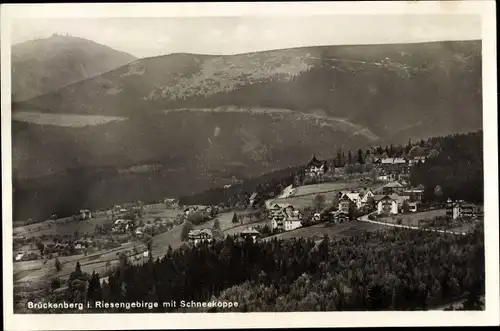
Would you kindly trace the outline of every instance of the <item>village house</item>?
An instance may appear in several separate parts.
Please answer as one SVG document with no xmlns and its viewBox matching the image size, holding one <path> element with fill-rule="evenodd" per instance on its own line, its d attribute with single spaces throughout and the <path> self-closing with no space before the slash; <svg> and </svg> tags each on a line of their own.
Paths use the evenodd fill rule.
<svg viewBox="0 0 500 331">
<path fill-rule="evenodd" d="M 402 194 L 405 195 L 410 196 L 410 200 L 412 201 L 416 201 L 421 202 L 423 197 L 424 191 L 424 186 L 420 184 L 416 187 L 403 190 Z"/>
<path fill-rule="evenodd" d="M 385 216 L 398 214 L 398 205 L 396 200 L 391 197 L 387 195 L 386 195 L 381 198 L 376 200 L 377 206 L 377 214 L 380 215 L 385 215 Z"/>
<path fill-rule="evenodd" d="M 192 230 L 188 233 L 188 237 L 189 241 L 190 242 L 196 245 L 204 241 L 211 242 L 213 238 L 213 235 L 211 229 L 203 229 L 199 230 Z"/>
<path fill-rule="evenodd" d="M 360 194 L 361 198 L 360 200 L 361 204 L 361 207 L 367 204 L 372 197 L 373 199 L 375 195 L 371 189 L 367 189 L 369 190 L 365 190 L 364 192 Z"/>
<path fill-rule="evenodd" d="M 302 226 L 302 215 L 299 210 L 296 210 L 293 206 L 289 206 L 284 209 L 285 216 L 284 225 L 285 231 L 290 231 L 298 228 Z"/>
<path fill-rule="evenodd" d="M 407 188 L 407 185 L 406 185 L 400 181 L 395 181 L 388 183 L 382 187 L 377 190 L 379 192 L 384 195 L 400 194 L 404 192 Z"/>
<path fill-rule="evenodd" d="M 306 166 L 305 172 L 305 176 L 308 178 L 322 178 L 322 177 L 328 170 L 327 162 L 318 160 L 314 154 L 313 157 Z"/>
<path fill-rule="evenodd" d="M 376 195 L 375 200 L 377 207 L 377 213 L 380 215 L 387 215 L 391 214 L 394 215 L 399 213 L 402 209 L 405 202 L 410 203 L 410 197 L 396 194 L 390 195 Z M 415 206 L 412 208 L 416 208 Z"/>
<path fill-rule="evenodd" d="M 468 203 L 462 200 L 458 201 L 452 201 L 451 199 L 447 199 L 446 216 L 454 220 L 463 217 L 482 217 L 482 212 L 479 207 L 475 206 L 474 204 Z"/>
<path fill-rule="evenodd" d="M 274 204 L 268 210 L 268 216 L 271 220 L 274 216 L 281 214 L 282 210 L 282 209 L 286 207 L 286 205 Z"/>
<path fill-rule="evenodd" d="M 92 217 L 92 213 L 91 211 L 87 209 L 82 209 L 84 210 L 80 210 L 80 214 L 81 220 L 91 219 Z"/>
<path fill-rule="evenodd" d="M 273 231 L 277 230 L 280 231 L 284 231 L 285 229 L 285 224 L 284 222 L 286 217 L 283 212 L 279 214 L 275 214 L 271 219 L 271 230 Z"/>
<path fill-rule="evenodd" d="M 361 198 L 362 198 L 360 193 L 355 191 L 343 191 L 339 192 L 340 199 L 341 199 L 345 196 L 349 199 L 355 204 L 357 208 L 359 208 L 361 204 Z"/>
<path fill-rule="evenodd" d="M 407 159 L 403 158 L 380 158 L 375 160 L 374 164 L 388 180 L 396 180 L 406 178 L 408 178 L 411 170 L 411 165 Z"/>
<path fill-rule="evenodd" d="M 345 212 L 343 213 L 349 214 L 350 211 L 352 207 L 356 205 L 354 201 L 351 200 L 347 194 L 343 194 L 338 203 L 338 211 Z"/>
<path fill-rule="evenodd" d="M 349 214 L 339 210 L 335 211 L 331 211 L 329 214 L 329 220 L 331 223 L 338 224 L 346 222 L 350 221 L 349 220 Z"/>
<path fill-rule="evenodd" d="M 260 235 L 260 234 L 258 231 L 251 227 L 244 230 L 240 233 L 240 236 L 244 239 L 251 238 L 254 243 Z"/>
</svg>

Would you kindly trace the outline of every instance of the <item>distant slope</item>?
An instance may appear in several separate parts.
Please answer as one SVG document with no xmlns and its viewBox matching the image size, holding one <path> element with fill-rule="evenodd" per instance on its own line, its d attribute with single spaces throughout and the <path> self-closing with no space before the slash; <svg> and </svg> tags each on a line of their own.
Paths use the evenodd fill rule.
<svg viewBox="0 0 500 331">
<path fill-rule="evenodd" d="M 67 127 L 22 123 L 15 120 L 12 124 L 14 200 L 15 219 L 21 219 L 46 217 L 55 212 L 60 216 L 83 208 L 103 208 L 119 202 L 138 200 L 160 200 L 167 196 L 191 195 L 212 188 L 231 183 L 233 178 L 241 179 L 307 162 L 313 154 L 323 157 L 333 156 L 338 147 L 359 148 L 367 145 L 371 141 L 365 136 L 322 125 L 321 121 L 297 118 L 295 113 L 278 114 L 234 112 L 179 111 L 84 127 Z"/>
<path fill-rule="evenodd" d="M 138 60 L 120 68 L 17 105 L 16 109 L 36 109 L 49 112 L 127 116 L 139 116 L 177 108 L 211 108 L 225 106 L 275 108 L 345 119 L 383 138 L 407 139 L 407 133 L 425 136 L 480 129 L 482 122 L 481 41 L 454 41 L 411 44 L 351 46 L 330 46 L 297 48 L 227 56 L 219 56 L 188 54 L 175 54 Z"/>
<path fill-rule="evenodd" d="M 49 38 L 33 40 L 13 45 L 11 49 L 12 59 L 12 97 L 15 102 L 24 100 L 53 91 L 75 82 L 95 76 L 124 65 L 136 59 L 132 55 L 112 49 L 106 46 L 81 38 L 55 35 Z"/>
</svg>

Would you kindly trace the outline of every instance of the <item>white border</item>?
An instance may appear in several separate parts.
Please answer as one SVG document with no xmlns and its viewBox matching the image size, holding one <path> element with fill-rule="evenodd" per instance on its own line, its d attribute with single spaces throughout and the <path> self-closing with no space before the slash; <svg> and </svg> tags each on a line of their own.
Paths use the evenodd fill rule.
<svg viewBox="0 0 500 331">
<path fill-rule="evenodd" d="M 3 250 L 5 330 L 72 330 L 84 328 L 89 330 L 109 328 L 118 329 L 143 329 L 166 328 L 172 329 L 203 328 L 265 328 L 383 326 L 440 326 L 499 325 L 499 239 L 497 137 L 496 61 L 496 22 L 494 1 L 436 2 L 401 1 L 393 2 L 248 3 L 202 3 L 140 4 L 134 3 L 116 4 L 23 4 L 1 6 L 1 73 L 2 91 L 1 98 L 2 156 Z M 486 310 L 481 312 L 324 312 L 193 314 L 149 314 L 142 316 L 135 314 L 35 315 L 13 315 L 12 260 L 12 241 L 11 138 L 10 89 L 10 28 L 9 19 L 23 17 L 118 17 L 233 16 L 297 16 L 319 15 L 439 14 L 476 14 L 482 16 L 483 76 L 483 112 L 485 183 L 486 283 Z"/>
</svg>

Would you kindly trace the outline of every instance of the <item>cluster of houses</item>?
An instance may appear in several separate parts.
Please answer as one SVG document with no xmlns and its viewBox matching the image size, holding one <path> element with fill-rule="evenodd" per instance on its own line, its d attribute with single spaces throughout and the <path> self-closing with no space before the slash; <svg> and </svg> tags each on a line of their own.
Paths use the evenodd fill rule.
<svg viewBox="0 0 500 331">
<path fill-rule="evenodd" d="M 136 236 L 140 238 L 146 233 L 153 233 L 157 230 L 163 228 L 168 230 L 176 223 L 172 220 L 162 219 L 158 219 L 152 220 L 148 223 L 141 225 L 137 225 L 135 221 L 127 219 L 119 219 L 115 220 L 112 228 L 112 232 L 118 234 L 122 234 L 130 232 L 134 232 Z"/>
<path fill-rule="evenodd" d="M 223 239 L 222 232 L 218 234 L 213 231 L 214 230 L 207 228 L 202 229 L 198 229 L 192 230 L 188 233 L 188 242 L 193 245 L 197 245 L 203 242 L 211 242 L 217 239 Z M 243 240 L 250 239 L 255 243 L 261 235 L 259 231 L 252 227 L 249 227 L 240 232 L 240 238 Z"/>
<path fill-rule="evenodd" d="M 404 212 L 418 212 L 418 207 L 422 200 L 424 191 L 424 187 L 420 185 L 416 187 L 411 187 L 405 180 L 391 181 L 376 191 L 377 194 L 373 197 L 376 207 L 377 214 L 382 216 L 395 215 Z M 407 210 L 404 210 L 406 206 Z"/>
<path fill-rule="evenodd" d="M 417 156 L 393 157 L 392 158 L 386 157 L 380 157 L 373 159 L 372 165 L 378 170 L 377 181 L 384 181 L 407 180 L 410 175 L 411 167 L 419 163 L 425 163 L 427 159 L 427 155 L 421 155 Z M 306 166 L 305 171 L 305 179 L 315 178 L 321 180 L 328 170 L 329 169 L 327 161 L 318 159 L 313 154 L 313 157 Z"/>
<path fill-rule="evenodd" d="M 387 183 L 383 186 L 375 190 L 365 189 L 357 191 L 351 190 L 338 192 L 338 203 L 333 209 L 327 213 L 317 212 L 311 215 L 311 219 L 305 220 L 302 213 L 292 205 L 282 204 L 276 203 L 271 205 L 268 210 L 268 216 L 272 231 L 290 231 L 298 228 L 304 225 L 304 223 L 317 223 L 327 221 L 336 224 L 343 223 L 355 219 L 359 213 L 367 213 L 375 211 L 377 215 L 384 216 L 395 215 L 404 212 L 417 212 L 419 204 L 422 200 L 424 189 L 422 186 L 412 187 L 405 181 L 400 180 Z"/>
<path fill-rule="evenodd" d="M 213 215 L 218 214 L 219 210 L 217 206 L 190 205 L 183 210 L 183 214 L 186 218 L 190 215 L 199 212 L 201 212 L 207 215 Z"/>
<path fill-rule="evenodd" d="M 133 220 L 125 219 L 118 219 L 113 222 L 112 232 L 115 233 L 126 233 L 132 230 L 135 226 L 135 224 Z"/>
<path fill-rule="evenodd" d="M 374 160 L 373 164 L 379 172 L 376 180 L 385 181 L 404 180 L 408 179 L 410 174 L 411 168 L 418 163 L 425 163 L 427 158 L 426 156 L 406 156 L 408 157 L 390 158 L 378 158 Z"/>
<path fill-rule="evenodd" d="M 455 220 L 461 218 L 479 218 L 484 216 L 484 212 L 482 207 L 463 201 L 464 200 L 454 201 L 448 198 L 446 206 L 446 216 L 451 219 Z"/>
</svg>

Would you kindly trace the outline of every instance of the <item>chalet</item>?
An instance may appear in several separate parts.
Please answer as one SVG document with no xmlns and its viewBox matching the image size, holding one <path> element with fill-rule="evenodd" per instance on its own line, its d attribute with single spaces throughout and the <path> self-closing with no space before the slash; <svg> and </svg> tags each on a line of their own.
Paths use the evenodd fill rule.
<svg viewBox="0 0 500 331">
<path fill-rule="evenodd" d="M 91 211 L 87 209 L 82 209 L 84 210 L 80 210 L 80 216 L 82 220 L 89 219 L 93 218 L 92 217 L 92 213 Z"/>
<path fill-rule="evenodd" d="M 396 200 L 390 196 L 389 195 L 385 195 L 385 196 L 381 198 L 376 201 L 377 205 L 377 214 L 380 215 L 394 215 L 398 214 L 398 204 Z"/>
<path fill-rule="evenodd" d="M 398 181 L 394 181 L 385 185 L 378 190 L 384 195 L 398 194 L 403 193 L 406 188 L 407 188 L 402 182 Z"/>
<path fill-rule="evenodd" d="M 361 206 L 362 206 L 366 205 L 369 201 L 370 199 L 374 198 L 375 195 L 372 190 L 369 189 L 360 194 L 361 198 L 360 197 Z"/>
<path fill-rule="evenodd" d="M 284 225 L 285 231 L 290 231 L 298 228 L 302 226 L 302 215 L 299 210 L 296 210 L 293 206 L 289 206 L 284 209 L 285 218 L 284 221 Z"/>
<path fill-rule="evenodd" d="M 271 220 L 275 215 L 281 214 L 283 209 L 287 207 L 289 205 L 275 204 L 273 206 L 272 204 L 268 210 L 268 216 Z"/>
<path fill-rule="evenodd" d="M 349 214 L 350 210 L 351 210 L 351 206 L 355 206 L 355 202 L 351 200 L 347 194 L 343 194 L 341 198 L 339 199 L 338 208 L 339 211 Z"/>
<path fill-rule="evenodd" d="M 271 219 L 271 228 L 274 232 L 274 230 L 283 231 L 285 230 L 285 223 L 286 215 L 283 213 L 278 213 L 280 214 L 275 214 Z"/>
<path fill-rule="evenodd" d="M 322 177 L 328 170 L 327 162 L 318 160 L 314 154 L 313 157 L 306 166 L 305 172 L 305 176 L 310 178 L 313 177 Z"/>
<path fill-rule="evenodd" d="M 213 238 L 213 235 L 211 229 L 203 229 L 199 230 L 191 230 L 188 234 L 189 241 L 195 245 L 204 241 L 211 242 Z"/>
<path fill-rule="evenodd" d="M 329 215 L 329 221 L 332 223 L 337 224 L 341 223 L 348 222 L 350 218 L 349 219 L 349 214 L 341 211 L 331 211 Z"/>
<path fill-rule="evenodd" d="M 448 198 L 447 202 L 446 215 L 450 218 L 455 219 L 463 217 L 482 217 L 482 211 L 478 207 L 473 204 L 465 202 L 463 200 L 455 202 Z"/>
<path fill-rule="evenodd" d="M 424 192 L 424 187 L 421 185 L 416 186 L 418 187 L 406 189 L 401 192 L 405 195 L 410 196 L 411 201 L 422 201 L 423 196 Z"/>
<path fill-rule="evenodd" d="M 383 180 L 395 180 L 408 177 L 411 169 L 411 165 L 407 159 L 403 158 L 378 158 L 374 163 L 377 168 L 382 171 Z"/>
<path fill-rule="evenodd" d="M 247 228 L 240 233 L 240 236 L 245 239 L 250 238 L 251 238 L 254 243 L 260 235 L 260 234 L 258 231 L 253 228 Z"/>
</svg>

